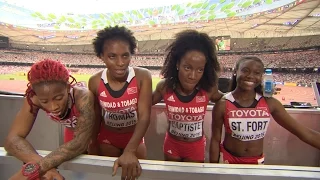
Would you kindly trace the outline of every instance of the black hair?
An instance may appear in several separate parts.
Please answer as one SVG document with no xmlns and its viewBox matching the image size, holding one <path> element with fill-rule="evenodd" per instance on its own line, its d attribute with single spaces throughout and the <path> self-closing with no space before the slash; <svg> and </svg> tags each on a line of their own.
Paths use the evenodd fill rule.
<svg viewBox="0 0 320 180">
<path fill-rule="evenodd" d="M 246 62 L 244 61 L 252 60 L 262 64 L 263 68 L 264 66 L 264 65 L 261 59 L 255 56 L 247 56 L 240 58 L 236 63 L 234 70 L 234 72 L 238 70 L 241 63 Z M 235 90 L 237 86 L 236 77 L 235 75 L 232 75 L 229 91 L 230 92 Z M 261 84 L 260 84 L 254 89 L 255 91 L 255 92 L 261 95 L 263 95 L 263 88 Z"/>
<path fill-rule="evenodd" d="M 115 26 L 113 27 L 109 26 L 105 28 L 99 31 L 98 30 L 97 36 L 93 40 L 94 49 L 96 56 L 100 58 L 103 53 L 103 48 L 105 41 L 112 40 L 121 40 L 128 43 L 130 47 L 130 53 L 133 54 L 135 53 L 135 50 L 137 46 L 136 38 L 133 36 L 133 32 L 125 27 Z"/>
<path fill-rule="evenodd" d="M 165 79 L 165 86 L 172 90 L 175 87 L 176 83 L 179 83 L 178 72 L 176 65 L 180 63 L 181 58 L 188 52 L 194 50 L 202 52 L 206 58 L 206 63 L 203 75 L 198 84 L 198 87 L 203 89 L 208 92 L 213 87 L 217 84 L 217 80 L 218 76 L 217 74 L 220 70 L 220 66 L 217 57 L 217 53 L 215 45 L 212 39 L 205 33 L 201 33 L 195 30 L 185 30 L 175 35 L 175 39 L 166 49 L 167 54 L 162 68 L 161 73 Z"/>
</svg>

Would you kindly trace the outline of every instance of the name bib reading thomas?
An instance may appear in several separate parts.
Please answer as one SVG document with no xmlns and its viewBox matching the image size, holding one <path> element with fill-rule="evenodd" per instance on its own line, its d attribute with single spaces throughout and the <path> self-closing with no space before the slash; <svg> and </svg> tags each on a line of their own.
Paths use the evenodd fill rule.
<svg viewBox="0 0 320 180">
<path fill-rule="evenodd" d="M 128 112 L 126 113 L 122 113 L 106 111 L 104 116 L 105 124 L 112 127 L 119 128 L 128 127 L 136 124 L 137 122 L 137 112 L 135 111 Z"/>
</svg>

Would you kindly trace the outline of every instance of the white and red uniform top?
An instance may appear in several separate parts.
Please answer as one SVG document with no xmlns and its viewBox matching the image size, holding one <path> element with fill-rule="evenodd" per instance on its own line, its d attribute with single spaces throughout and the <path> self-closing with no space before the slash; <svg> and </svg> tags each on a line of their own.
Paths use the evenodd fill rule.
<svg viewBox="0 0 320 180">
<path fill-rule="evenodd" d="M 270 111 L 267 103 L 264 97 L 256 93 L 255 101 L 253 103 L 250 107 L 243 107 L 236 102 L 231 92 L 225 95 L 226 101 L 226 108 L 224 118 L 224 124 L 227 133 L 231 134 L 232 137 L 237 139 L 241 141 L 249 141 L 256 140 L 264 138 L 270 121 L 271 120 Z"/>
<path fill-rule="evenodd" d="M 75 103 L 74 92 L 73 86 L 81 87 L 85 87 L 86 88 L 85 84 L 79 83 L 76 84 L 72 86 L 71 86 L 69 95 L 68 104 L 68 108 L 66 112 L 66 116 L 62 118 L 55 115 L 47 111 L 46 112 L 47 116 L 51 119 L 63 125 L 68 128 L 75 128 L 77 123 L 77 118 L 80 114 L 80 113 L 76 107 Z"/>
<path fill-rule="evenodd" d="M 98 89 L 98 97 L 100 105 L 103 111 L 105 125 L 116 128 L 121 128 L 128 127 L 132 126 L 136 124 L 138 119 L 137 115 L 138 107 L 139 90 L 137 85 L 137 81 L 135 76 L 135 72 L 133 68 L 129 66 L 129 71 L 127 79 L 125 84 L 123 88 L 118 91 L 112 90 L 108 83 L 107 76 L 107 68 L 102 72 L 101 79 Z"/>
<path fill-rule="evenodd" d="M 169 122 L 169 128 L 168 132 L 173 135 L 185 138 L 197 138 L 203 136 L 203 123 L 206 111 L 207 106 L 209 101 L 207 94 L 204 90 L 195 90 L 191 95 L 187 96 L 183 96 L 177 93 L 172 90 L 168 90 L 164 96 L 164 101 L 166 105 L 166 112 L 167 118 Z"/>
</svg>

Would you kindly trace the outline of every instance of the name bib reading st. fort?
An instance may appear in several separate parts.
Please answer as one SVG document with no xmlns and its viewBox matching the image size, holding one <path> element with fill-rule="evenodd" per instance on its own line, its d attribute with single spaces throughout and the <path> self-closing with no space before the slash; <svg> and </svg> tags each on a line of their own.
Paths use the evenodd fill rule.
<svg viewBox="0 0 320 180">
<path fill-rule="evenodd" d="M 247 141 L 256 140 L 264 138 L 265 135 L 270 121 L 270 114 L 265 110 L 267 109 L 241 109 L 237 110 L 233 110 L 229 112 L 229 125 L 231 132 L 232 130 L 231 136 L 242 141 Z"/>
<path fill-rule="evenodd" d="M 242 141 L 246 141 L 257 140 L 263 138 L 264 138 L 269 122 L 270 118 L 255 118 L 257 119 L 251 118 L 230 118 L 229 121 L 230 128 L 232 132 L 232 137 L 233 137 Z"/>
</svg>

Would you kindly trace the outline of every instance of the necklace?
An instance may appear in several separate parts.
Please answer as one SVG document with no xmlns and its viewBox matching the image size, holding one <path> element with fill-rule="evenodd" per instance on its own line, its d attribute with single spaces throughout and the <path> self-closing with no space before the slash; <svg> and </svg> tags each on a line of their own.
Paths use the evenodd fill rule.
<svg viewBox="0 0 320 180">
<path fill-rule="evenodd" d="M 64 114 L 63 116 L 59 116 L 59 117 L 62 121 L 65 117 L 66 119 L 66 117 L 69 113 L 71 109 L 71 99 L 70 101 L 71 98 L 69 93 L 67 105 L 67 109 Z"/>
</svg>

